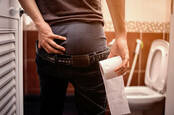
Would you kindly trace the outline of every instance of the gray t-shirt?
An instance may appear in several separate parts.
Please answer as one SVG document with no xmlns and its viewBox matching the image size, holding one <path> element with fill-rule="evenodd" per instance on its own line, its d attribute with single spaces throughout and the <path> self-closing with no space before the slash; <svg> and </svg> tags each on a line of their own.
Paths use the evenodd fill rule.
<svg viewBox="0 0 174 115">
<path fill-rule="evenodd" d="M 103 18 L 101 10 L 101 0 L 36 0 L 36 2 L 41 13 L 45 21 L 51 25 L 52 25 L 63 22 L 72 21 L 92 22 L 102 22 L 103 24 Z"/>
</svg>

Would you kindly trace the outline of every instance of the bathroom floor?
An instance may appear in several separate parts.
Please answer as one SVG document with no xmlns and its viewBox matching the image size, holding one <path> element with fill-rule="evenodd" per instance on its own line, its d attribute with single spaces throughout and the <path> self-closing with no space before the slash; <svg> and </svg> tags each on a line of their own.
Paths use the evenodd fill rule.
<svg viewBox="0 0 174 115">
<path fill-rule="evenodd" d="M 39 106 L 40 108 L 39 100 L 39 96 L 31 95 L 33 96 L 25 96 L 24 99 L 24 115 L 39 115 Z M 65 102 L 65 107 L 64 114 L 62 115 L 77 115 L 77 110 L 74 103 L 74 96 L 67 96 L 67 98 Z"/>
</svg>

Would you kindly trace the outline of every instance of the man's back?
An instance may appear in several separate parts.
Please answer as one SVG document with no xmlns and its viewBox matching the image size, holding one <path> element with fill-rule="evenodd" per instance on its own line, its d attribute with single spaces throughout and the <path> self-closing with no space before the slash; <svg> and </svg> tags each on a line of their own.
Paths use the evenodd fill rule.
<svg viewBox="0 0 174 115">
<path fill-rule="evenodd" d="M 101 11 L 101 0 L 50 0 L 36 0 L 36 2 L 45 21 L 49 23 L 50 25 L 62 22 L 73 21 L 91 22 L 102 22 L 103 24 L 103 19 Z"/>
</svg>

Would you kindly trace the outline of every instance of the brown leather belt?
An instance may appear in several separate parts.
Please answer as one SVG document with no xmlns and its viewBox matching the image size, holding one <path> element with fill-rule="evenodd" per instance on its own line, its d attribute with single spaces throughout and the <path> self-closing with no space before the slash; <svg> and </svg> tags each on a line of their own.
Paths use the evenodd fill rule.
<svg viewBox="0 0 174 115">
<path fill-rule="evenodd" d="M 90 64 L 98 63 L 98 61 L 105 59 L 106 59 L 110 52 L 109 48 L 105 49 L 104 51 L 96 52 L 92 53 L 92 54 L 76 55 L 69 55 L 63 54 L 65 55 L 57 54 L 48 54 L 43 48 L 39 49 L 36 46 L 36 51 L 39 56 L 44 59 L 50 62 L 55 63 L 59 63 L 67 65 L 70 65 L 74 67 L 86 67 L 92 65 Z"/>
</svg>

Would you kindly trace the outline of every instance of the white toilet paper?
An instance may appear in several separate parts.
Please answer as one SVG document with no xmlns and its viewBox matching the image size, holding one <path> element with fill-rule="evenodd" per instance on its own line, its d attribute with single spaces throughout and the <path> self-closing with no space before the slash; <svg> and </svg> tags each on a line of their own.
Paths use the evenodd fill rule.
<svg viewBox="0 0 174 115">
<path fill-rule="evenodd" d="M 115 57 L 100 61 L 99 64 L 100 64 L 100 68 L 102 75 L 106 91 L 107 98 L 110 110 L 112 115 L 117 115 L 126 114 L 130 113 L 128 102 L 124 91 L 124 87 L 123 76 L 117 76 L 116 72 L 114 72 L 115 68 L 122 63 L 121 57 L 120 56 L 116 56 L 118 57 Z"/>
</svg>

